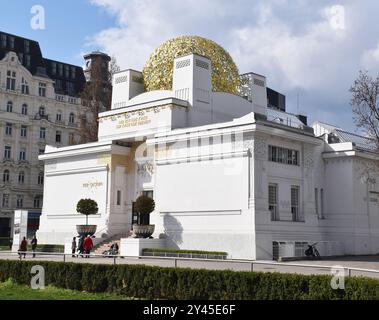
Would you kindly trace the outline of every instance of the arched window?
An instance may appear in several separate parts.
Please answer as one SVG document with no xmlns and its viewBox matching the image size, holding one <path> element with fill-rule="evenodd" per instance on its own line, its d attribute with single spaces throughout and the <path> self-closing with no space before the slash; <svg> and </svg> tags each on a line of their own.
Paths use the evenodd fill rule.
<svg viewBox="0 0 379 320">
<path fill-rule="evenodd" d="M 21 184 L 23 184 L 25 179 L 25 173 L 24 171 L 20 171 L 18 177 L 18 182 Z"/>
<path fill-rule="evenodd" d="M 43 184 L 44 180 L 44 173 L 42 172 L 41 171 L 38 175 L 38 184 L 41 185 Z"/>
<path fill-rule="evenodd" d="M 22 107 L 21 113 L 24 115 L 27 115 L 28 113 L 28 105 L 27 104 L 23 104 Z"/>
<path fill-rule="evenodd" d="M 44 106 L 40 106 L 39 109 L 39 114 L 40 116 L 44 116 L 45 114 L 45 107 Z"/>
<path fill-rule="evenodd" d="M 75 117 L 74 113 L 70 113 L 69 118 L 69 123 L 73 124 L 75 120 Z"/>
<path fill-rule="evenodd" d="M 9 182 L 10 177 L 10 173 L 9 170 L 4 170 L 3 175 L 3 182 Z"/>
<path fill-rule="evenodd" d="M 7 104 L 7 112 L 12 112 L 13 110 L 13 102 L 12 101 L 8 101 Z"/>
</svg>

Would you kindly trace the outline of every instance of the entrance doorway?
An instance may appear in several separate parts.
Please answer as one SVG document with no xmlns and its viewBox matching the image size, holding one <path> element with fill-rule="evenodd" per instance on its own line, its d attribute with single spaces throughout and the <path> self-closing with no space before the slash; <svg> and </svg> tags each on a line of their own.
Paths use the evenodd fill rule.
<svg viewBox="0 0 379 320">
<path fill-rule="evenodd" d="M 9 238 L 11 234 L 11 228 L 10 223 L 11 219 L 9 218 L 2 218 L 4 217 L 0 218 L 0 237 Z"/>
</svg>

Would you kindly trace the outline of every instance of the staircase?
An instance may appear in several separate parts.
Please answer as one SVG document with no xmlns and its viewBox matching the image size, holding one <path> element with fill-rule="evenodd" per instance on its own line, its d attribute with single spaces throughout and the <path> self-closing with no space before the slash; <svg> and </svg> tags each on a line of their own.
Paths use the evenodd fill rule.
<svg viewBox="0 0 379 320">
<path fill-rule="evenodd" d="M 104 251 L 109 250 L 110 250 L 110 248 L 113 243 L 117 243 L 120 249 L 120 239 L 123 238 L 127 238 L 131 236 L 131 233 L 127 233 L 129 234 L 120 234 L 114 235 L 110 237 L 105 239 L 96 245 L 95 245 L 93 253 L 96 254 L 103 254 Z"/>
</svg>

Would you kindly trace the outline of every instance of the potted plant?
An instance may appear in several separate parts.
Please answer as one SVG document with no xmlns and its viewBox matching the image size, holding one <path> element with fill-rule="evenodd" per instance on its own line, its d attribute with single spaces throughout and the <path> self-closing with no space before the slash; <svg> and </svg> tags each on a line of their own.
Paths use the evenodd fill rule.
<svg viewBox="0 0 379 320">
<path fill-rule="evenodd" d="M 85 236 L 89 235 L 91 236 L 96 233 L 97 226 L 95 225 L 88 225 L 88 216 L 91 215 L 98 213 L 98 206 L 96 201 L 91 199 L 82 199 L 78 201 L 76 209 L 78 213 L 82 214 L 86 216 L 86 225 L 78 225 L 76 226 L 78 234 L 81 236 Z"/>
<path fill-rule="evenodd" d="M 134 237 L 139 238 L 149 238 L 154 233 L 155 225 L 149 224 L 150 213 L 154 211 L 155 203 L 153 199 L 145 195 L 140 195 L 136 200 L 134 205 L 134 209 L 138 215 L 137 224 L 133 225 Z"/>
</svg>

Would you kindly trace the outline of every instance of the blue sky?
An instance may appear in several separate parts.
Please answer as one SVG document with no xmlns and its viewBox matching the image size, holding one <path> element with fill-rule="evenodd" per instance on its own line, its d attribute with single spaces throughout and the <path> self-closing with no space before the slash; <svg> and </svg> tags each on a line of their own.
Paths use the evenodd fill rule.
<svg viewBox="0 0 379 320">
<path fill-rule="evenodd" d="M 241 73 L 252 71 L 267 76 L 267 85 L 287 95 L 287 111 L 306 113 L 311 122 L 318 120 L 337 125 L 351 131 L 355 130 L 351 109 L 349 88 L 361 69 L 366 69 L 373 75 L 379 74 L 379 24 L 377 20 L 379 1 L 375 0 L 358 1 L 354 0 L 205 0 L 67 0 L 63 1 L 47 0 L 19 0 L 3 1 L 0 30 L 38 40 L 45 57 L 83 65 L 82 54 L 94 49 L 99 49 L 115 56 L 121 68 L 142 69 L 145 62 L 156 47 L 165 40 L 181 35 L 199 35 L 213 40 L 229 51 Z M 35 31 L 30 28 L 30 8 L 37 3 L 45 7 L 46 14 L 46 29 Z M 299 108 L 296 100 L 299 95 Z"/>
<path fill-rule="evenodd" d="M 96 45 L 88 45 L 88 37 L 114 25 L 114 18 L 107 13 L 102 7 L 92 5 L 88 0 L 66 0 L 62 1 L 52 0 L 17 0 L 7 1 L 3 0 L 1 5 L 3 14 L 0 20 L 0 30 L 29 38 L 38 41 L 40 44 L 43 55 L 47 58 L 59 60 L 79 65 L 83 64 L 82 52 L 86 52 L 92 49 L 99 49 Z M 31 8 L 36 4 L 44 6 L 45 12 L 45 16 L 46 30 L 33 30 L 30 26 L 30 22 L 32 15 L 30 12 Z"/>
</svg>

